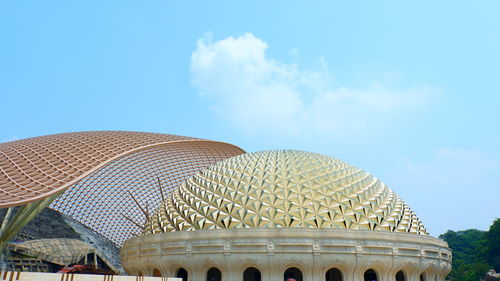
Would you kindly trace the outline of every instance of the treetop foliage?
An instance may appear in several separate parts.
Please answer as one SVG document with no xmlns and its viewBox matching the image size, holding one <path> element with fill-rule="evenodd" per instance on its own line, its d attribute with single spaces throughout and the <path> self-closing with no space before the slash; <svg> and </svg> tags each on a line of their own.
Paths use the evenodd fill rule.
<svg viewBox="0 0 500 281">
<path fill-rule="evenodd" d="M 439 238 L 445 240 L 452 250 L 453 257 L 452 266 L 452 270 L 448 276 L 449 279 L 455 281 L 476 281 L 485 276 L 489 269 L 495 269 L 497 272 L 500 271 L 500 220 L 498 217 L 493 223 L 488 231 L 481 231 L 476 229 L 472 229 L 461 231 L 456 231 L 449 230 L 444 234 L 440 235 Z"/>
</svg>

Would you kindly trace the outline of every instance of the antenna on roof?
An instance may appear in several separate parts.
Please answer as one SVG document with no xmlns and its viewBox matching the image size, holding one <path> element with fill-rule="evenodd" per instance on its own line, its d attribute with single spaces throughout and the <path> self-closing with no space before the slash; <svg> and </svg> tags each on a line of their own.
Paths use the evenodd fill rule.
<svg viewBox="0 0 500 281">
<path fill-rule="evenodd" d="M 141 211 L 143 212 L 146 218 L 146 221 L 149 221 L 150 217 L 148 211 L 143 209 L 142 207 L 139 203 L 138 201 L 132 194 L 128 189 L 127 191 L 128 193 L 132 198 Z"/>
<path fill-rule="evenodd" d="M 162 187 L 160 178 L 157 174 L 157 177 L 158 185 L 162 201 L 163 204 L 165 201 L 165 197 L 163 191 L 163 187 Z"/>
<path fill-rule="evenodd" d="M 136 222 L 131 218 L 122 213 L 121 214 L 122 216 L 129 221 L 138 227 L 142 230 L 146 229 L 145 228 L 145 226 L 141 226 L 140 224 Z"/>
</svg>

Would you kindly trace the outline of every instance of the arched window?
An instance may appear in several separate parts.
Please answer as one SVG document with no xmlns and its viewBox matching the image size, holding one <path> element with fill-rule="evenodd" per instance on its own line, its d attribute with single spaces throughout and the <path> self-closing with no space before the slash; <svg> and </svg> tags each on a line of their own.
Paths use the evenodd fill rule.
<svg viewBox="0 0 500 281">
<path fill-rule="evenodd" d="M 160 277 L 162 276 L 160 271 L 159 270 L 155 268 L 153 271 L 153 275 L 151 276 L 156 277 Z"/>
<path fill-rule="evenodd" d="M 289 279 L 294 279 L 297 281 L 303 281 L 303 278 L 301 270 L 295 267 L 291 267 L 293 268 L 288 268 L 284 273 L 284 281 L 286 281 Z"/>
<path fill-rule="evenodd" d="M 420 274 L 420 281 L 427 281 L 427 279 L 425 273 L 421 273 L 423 274 Z"/>
<path fill-rule="evenodd" d="M 377 274 L 373 269 L 367 269 L 369 270 L 365 271 L 364 276 L 364 281 L 378 281 Z"/>
<path fill-rule="evenodd" d="M 396 281 L 406 281 L 405 276 L 403 271 L 398 271 L 396 275 Z"/>
<path fill-rule="evenodd" d="M 252 267 L 250 267 L 246 269 L 243 274 L 243 281 L 261 281 L 261 275 L 260 271 L 256 268 Z"/>
<path fill-rule="evenodd" d="M 187 270 L 186 270 L 183 268 L 179 268 L 177 271 L 176 276 L 177 278 L 181 278 L 182 280 L 183 281 L 188 281 L 188 274 Z"/>
<path fill-rule="evenodd" d="M 341 271 L 339 269 L 335 268 L 332 268 L 328 270 L 325 275 L 325 280 L 328 281 L 341 281 L 343 280 Z"/>
<path fill-rule="evenodd" d="M 220 270 L 214 267 L 211 267 L 207 272 L 207 281 L 221 281 L 222 279 L 222 275 Z"/>
</svg>

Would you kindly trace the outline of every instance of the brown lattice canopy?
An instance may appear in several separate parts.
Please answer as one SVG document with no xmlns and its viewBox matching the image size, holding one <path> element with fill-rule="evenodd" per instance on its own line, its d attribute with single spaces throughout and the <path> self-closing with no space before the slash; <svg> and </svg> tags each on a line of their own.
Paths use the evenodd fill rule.
<svg viewBox="0 0 500 281">
<path fill-rule="evenodd" d="M 0 208 L 27 204 L 63 192 L 49 207 L 71 216 L 120 245 L 127 239 L 141 230 L 131 221 L 141 222 L 146 218 L 144 211 L 154 210 L 160 204 L 160 181 L 164 192 L 168 193 L 183 181 L 199 171 L 221 160 L 244 153 L 242 149 L 230 144 L 181 136 L 153 133 L 117 131 L 92 131 L 88 132 L 66 133 L 31 138 L 4 143 L 0 143 Z"/>
</svg>

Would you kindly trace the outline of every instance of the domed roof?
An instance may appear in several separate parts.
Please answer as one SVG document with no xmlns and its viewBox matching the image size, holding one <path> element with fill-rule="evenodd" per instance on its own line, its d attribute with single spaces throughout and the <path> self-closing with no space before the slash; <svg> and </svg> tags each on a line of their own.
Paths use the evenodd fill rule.
<svg viewBox="0 0 500 281">
<path fill-rule="evenodd" d="M 180 185 L 178 189 L 169 196 L 166 201 L 146 225 L 144 234 L 177 231 L 193 231 L 203 229 L 263 228 L 331 228 L 376 230 L 417 234 L 424 235 L 428 234 L 422 223 L 405 202 L 382 182 L 370 174 L 339 160 L 319 154 L 300 151 L 282 150 L 259 152 L 244 154 L 224 160 L 195 175 Z"/>
</svg>

